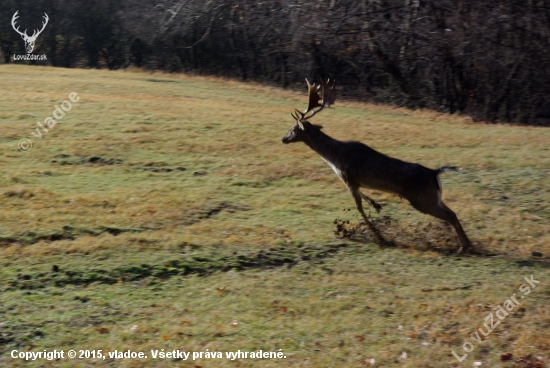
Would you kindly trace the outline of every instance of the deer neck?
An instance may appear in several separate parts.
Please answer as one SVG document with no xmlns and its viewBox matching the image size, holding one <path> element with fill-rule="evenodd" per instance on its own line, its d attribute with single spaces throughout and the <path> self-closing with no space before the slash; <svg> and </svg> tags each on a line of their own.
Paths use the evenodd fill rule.
<svg viewBox="0 0 550 368">
<path fill-rule="evenodd" d="M 304 140 L 305 144 L 317 153 L 326 161 L 333 166 L 339 166 L 338 164 L 342 142 L 339 141 L 327 135 L 320 130 L 317 129 L 309 131 Z"/>
</svg>

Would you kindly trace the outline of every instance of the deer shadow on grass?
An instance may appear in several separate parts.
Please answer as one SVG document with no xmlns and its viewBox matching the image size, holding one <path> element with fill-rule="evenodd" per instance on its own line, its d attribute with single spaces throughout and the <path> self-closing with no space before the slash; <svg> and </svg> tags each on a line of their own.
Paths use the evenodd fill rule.
<svg viewBox="0 0 550 368">
<path fill-rule="evenodd" d="M 334 232 L 338 237 L 347 239 L 355 243 L 366 245 L 375 243 L 382 248 L 397 248 L 422 252 L 435 252 L 445 256 L 472 257 L 480 258 L 499 257 L 507 260 L 521 267 L 535 267 L 550 269 L 550 261 L 546 258 L 520 258 L 504 253 L 499 253 L 486 249 L 481 242 L 475 241 L 466 253 L 456 254 L 456 250 L 460 243 L 454 232 L 451 225 L 442 221 L 421 221 L 412 226 L 386 216 L 382 216 L 371 220 L 371 227 L 363 222 L 359 223 L 355 221 L 336 219 Z M 380 236 L 378 236 L 372 232 L 373 226 Z"/>
<path fill-rule="evenodd" d="M 456 250 L 460 247 L 460 242 L 453 230 L 453 226 L 443 221 L 423 221 L 419 222 L 413 226 L 401 222 L 388 216 L 382 216 L 370 219 L 370 225 L 363 221 L 359 222 L 341 219 L 334 220 L 335 227 L 334 232 L 338 237 L 348 239 L 356 243 L 365 244 L 370 244 L 375 243 L 381 247 L 411 249 L 423 252 L 433 251 L 446 255 L 456 254 Z M 459 255 L 491 257 L 499 254 L 491 252 L 486 249 L 478 241 L 465 253 Z"/>
</svg>

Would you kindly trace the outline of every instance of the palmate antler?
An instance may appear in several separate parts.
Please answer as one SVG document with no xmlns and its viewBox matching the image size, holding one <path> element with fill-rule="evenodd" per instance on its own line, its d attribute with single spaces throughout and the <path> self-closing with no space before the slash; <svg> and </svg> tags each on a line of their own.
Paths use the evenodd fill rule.
<svg viewBox="0 0 550 368">
<path fill-rule="evenodd" d="M 330 87 L 330 78 L 325 83 L 321 78 L 321 84 L 319 85 L 311 84 L 306 77 L 306 81 L 308 86 L 308 105 L 307 109 L 303 113 L 295 108 L 295 113 L 291 114 L 297 121 L 307 120 L 326 107 L 330 107 L 335 101 L 336 94 L 335 85 L 334 81 Z M 322 92 L 322 100 L 319 94 L 320 89 Z M 310 111 L 311 115 L 307 115 Z M 315 108 L 319 108 L 316 111 Z"/>
</svg>

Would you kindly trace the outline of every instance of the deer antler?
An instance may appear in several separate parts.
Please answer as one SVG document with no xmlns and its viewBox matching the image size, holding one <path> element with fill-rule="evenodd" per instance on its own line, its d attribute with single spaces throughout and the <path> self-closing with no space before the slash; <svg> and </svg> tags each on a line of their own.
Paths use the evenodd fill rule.
<svg viewBox="0 0 550 368">
<path fill-rule="evenodd" d="M 332 83 L 332 86 L 329 86 L 330 78 L 325 82 L 321 79 L 321 85 L 310 84 L 306 77 L 306 81 L 308 86 L 308 107 L 303 113 L 297 110 L 296 111 L 296 115 L 291 114 L 298 122 L 308 119 L 312 117 L 317 113 L 326 107 L 330 107 L 335 101 L 336 93 L 335 86 L 335 82 Z M 323 99 L 319 95 L 319 90 L 322 90 Z M 309 116 L 305 116 L 310 112 L 312 113 Z M 319 108 L 316 111 L 315 108 Z M 299 113 L 302 116 L 298 116 Z"/>
<path fill-rule="evenodd" d="M 321 103 L 320 105 L 319 102 L 321 98 L 318 93 L 320 86 L 316 86 L 315 84 L 310 84 L 307 78 L 306 77 L 306 81 L 308 86 L 308 96 L 309 100 L 307 110 L 304 111 L 304 114 L 306 114 L 310 111 L 317 107 L 321 107 Z"/>
<path fill-rule="evenodd" d="M 334 81 L 330 87 L 329 85 L 330 79 L 327 79 L 327 82 L 323 82 L 321 78 L 321 81 L 323 89 L 323 94 L 322 107 L 330 107 L 330 105 L 334 104 L 336 96 L 335 83 Z"/>
<path fill-rule="evenodd" d="M 14 14 L 12 18 L 12 20 L 11 24 L 14 30 L 22 36 L 27 36 L 26 31 L 26 29 L 24 33 L 23 33 L 19 31 L 19 27 L 18 25 L 16 29 L 16 21 L 18 17 L 19 19 L 18 13 L 18 9 Z"/>
<path fill-rule="evenodd" d="M 48 15 L 45 12 L 45 15 L 43 16 L 45 20 L 45 22 L 42 22 L 43 26 L 41 30 L 40 31 L 34 30 L 33 35 L 32 34 L 31 38 L 35 38 L 39 36 L 45 28 L 48 23 L 49 19 Z"/>
<path fill-rule="evenodd" d="M 13 15 L 11 24 L 14 30 L 22 36 L 26 38 L 27 39 L 34 39 L 38 37 L 42 32 L 45 28 L 48 23 L 49 19 L 48 14 L 47 16 L 46 12 L 44 16 L 45 22 L 42 22 L 43 26 L 41 30 L 40 31 L 36 30 L 35 29 L 33 33 L 30 37 L 26 32 L 27 30 L 26 28 L 24 32 L 19 31 L 19 26 L 16 27 L 16 21 L 18 17 L 19 19 L 18 11 L 18 9 Z"/>
<path fill-rule="evenodd" d="M 303 119 L 305 115 L 305 113 L 303 113 L 300 111 L 296 109 L 295 108 L 295 113 L 291 113 L 291 115 L 298 123 L 301 129 L 304 129 L 302 122 Z"/>
</svg>

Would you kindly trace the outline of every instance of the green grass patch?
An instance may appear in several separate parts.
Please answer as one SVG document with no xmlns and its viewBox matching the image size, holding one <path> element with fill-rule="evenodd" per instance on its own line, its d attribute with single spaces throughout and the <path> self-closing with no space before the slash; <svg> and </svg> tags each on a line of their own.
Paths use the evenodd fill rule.
<svg viewBox="0 0 550 368">
<path fill-rule="evenodd" d="M 451 227 L 415 211 L 406 201 L 384 193 L 369 193 L 384 209 L 373 220 L 392 247 L 380 247 L 359 220 L 349 193 L 323 160 L 304 145 L 282 145 L 279 141 L 293 123 L 288 113 L 305 105 L 305 94 L 220 79 L 133 71 L 103 71 L 0 65 L 4 89 L 0 99 L 0 160 L 5 174 L 0 177 L 0 292 L 0 366 L 103 366 L 113 367 L 198 366 L 365 367 L 375 359 L 375 366 L 433 367 L 470 366 L 477 360 L 490 367 L 534 366 L 547 363 L 550 344 L 548 305 L 550 301 L 550 186 L 550 131 L 546 128 L 475 124 L 462 117 L 337 100 L 336 107 L 314 117 L 327 133 L 341 140 L 357 139 L 387 154 L 430 167 L 461 166 L 460 172 L 441 175 L 445 201 L 457 214 L 474 245 L 471 255 L 455 256 L 459 241 Z M 155 349 L 197 351 L 282 351 L 286 360 L 152 360 L 19 361 L 9 357 L 12 350 L 88 349 L 145 351 Z M 486 315 L 512 295 L 531 274 L 542 283 L 459 364 L 451 352 L 463 353 L 462 344 L 484 324 Z M 31 134 L 71 92 L 78 92 L 80 101 L 40 139 Z M 16 144 L 22 137 L 34 141 L 30 152 L 20 152 Z"/>
</svg>

